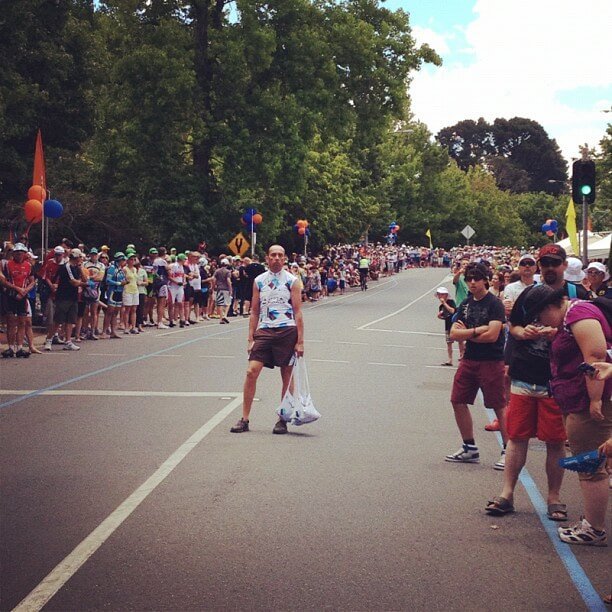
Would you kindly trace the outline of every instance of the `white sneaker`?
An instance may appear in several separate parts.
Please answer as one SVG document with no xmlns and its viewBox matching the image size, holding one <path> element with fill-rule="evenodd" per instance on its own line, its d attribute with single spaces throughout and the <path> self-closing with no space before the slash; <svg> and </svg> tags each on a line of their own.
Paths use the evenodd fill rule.
<svg viewBox="0 0 612 612">
<path fill-rule="evenodd" d="M 157 325 L 158 330 L 159 329 L 168 329 L 170 328 L 166 325 L 162 323 L 161 323 Z"/>
<path fill-rule="evenodd" d="M 50 339 L 46 339 L 48 340 L 45 340 L 43 348 L 44 351 L 51 351 L 52 349 L 52 340 Z"/>
<path fill-rule="evenodd" d="M 607 535 L 605 530 L 601 531 L 595 530 L 589 522 L 582 516 L 580 521 L 574 525 L 568 528 L 562 527 L 558 527 L 558 534 L 560 539 L 564 542 L 569 544 L 599 546 L 607 546 Z"/>
<path fill-rule="evenodd" d="M 500 458 L 493 466 L 495 470 L 503 471 L 505 468 L 506 451 L 502 450 Z"/>
<path fill-rule="evenodd" d="M 452 454 L 446 456 L 444 460 L 450 462 L 465 463 L 479 463 L 479 451 L 477 447 L 471 445 L 463 444 L 461 449 Z"/>
<path fill-rule="evenodd" d="M 70 341 L 64 345 L 63 350 L 68 351 L 76 351 L 80 350 L 80 347 Z"/>
</svg>

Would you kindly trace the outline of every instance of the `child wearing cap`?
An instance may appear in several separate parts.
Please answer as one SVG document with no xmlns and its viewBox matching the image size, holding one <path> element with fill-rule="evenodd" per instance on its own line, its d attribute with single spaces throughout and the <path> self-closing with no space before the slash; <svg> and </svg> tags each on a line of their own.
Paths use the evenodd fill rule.
<svg viewBox="0 0 612 612">
<path fill-rule="evenodd" d="M 447 366 L 453 366 L 453 340 L 450 339 L 450 331 L 452 324 L 452 318 L 456 310 L 456 305 L 454 301 L 449 298 L 449 291 L 444 287 L 439 287 L 434 294 L 440 303 L 437 316 L 440 319 L 444 320 L 445 328 L 446 345 L 448 356 L 448 360 L 440 365 Z"/>
</svg>

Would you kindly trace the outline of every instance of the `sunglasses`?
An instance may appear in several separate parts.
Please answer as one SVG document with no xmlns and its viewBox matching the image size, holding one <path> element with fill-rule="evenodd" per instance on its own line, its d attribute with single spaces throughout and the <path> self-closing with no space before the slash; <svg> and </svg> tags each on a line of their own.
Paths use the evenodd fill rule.
<svg viewBox="0 0 612 612">
<path fill-rule="evenodd" d="M 466 274 L 465 279 L 466 282 L 475 281 L 485 280 L 485 277 L 481 275 L 467 275 Z"/>
<path fill-rule="evenodd" d="M 524 266 L 535 266 L 536 264 L 536 262 L 532 260 L 522 260 L 519 265 Z"/>
<path fill-rule="evenodd" d="M 555 259 L 550 259 L 545 257 L 539 260 L 540 265 L 546 267 L 559 267 L 562 263 L 562 261 Z"/>
<path fill-rule="evenodd" d="M 585 272 L 588 274 L 597 275 L 602 274 L 600 275 L 605 275 L 605 273 L 600 271 L 596 269 L 589 269 Z"/>
</svg>

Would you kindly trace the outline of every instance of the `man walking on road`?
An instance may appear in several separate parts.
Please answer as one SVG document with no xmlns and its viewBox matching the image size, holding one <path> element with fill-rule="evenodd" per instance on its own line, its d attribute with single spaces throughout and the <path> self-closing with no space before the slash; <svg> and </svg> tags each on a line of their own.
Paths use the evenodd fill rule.
<svg viewBox="0 0 612 612">
<path fill-rule="evenodd" d="M 451 396 L 456 422 L 463 440 L 463 447 L 456 452 L 446 456 L 445 461 L 460 463 L 479 463 L 479 451 L 475 443 L 472 417 L 467 404 L 474 404 L 478 389 L 482 390 L 485 406 L 494 409 L 500 424 L 500 430 L 505 443 L 506 437 L 503 415 L 505 406 L 503 349 L 504 343 L 502 328 L 505 318 L 503 304 L 487 288 L 489 269 L 481 263 L 471 263 L 466 267 L 465 278 L 470 294 L 460 305 L 450 333 L 450 339 L 467 341 L 464 356 L 455 375 Z M 494 469 L 503 470 L 505 462 L 505 450 L 494 465 Z"/>
<path fill-rule="evenodd" d="M 235 434 L 249 431 L 249 417 L 259 375 L 264 366 L 269 368 L 280 367 L 282 382 L 282 399 L 289 385 L 295 355 L 301 357 L 304 353 L 304 341 L 303 318 L 301 308 L 301 289 L 296 277 L 283 268 L 287 258 L 281 245 L 271 245 L 266 258 L 269 270 L 256 277 L 254 284 L 249 323 L 248 348 L 249 360 L 243 392 L 243 416 L 230 431 Z M 273 428 L 273 434 L 287 434 L 287 423 L 280 418 Z"/>
</svg>

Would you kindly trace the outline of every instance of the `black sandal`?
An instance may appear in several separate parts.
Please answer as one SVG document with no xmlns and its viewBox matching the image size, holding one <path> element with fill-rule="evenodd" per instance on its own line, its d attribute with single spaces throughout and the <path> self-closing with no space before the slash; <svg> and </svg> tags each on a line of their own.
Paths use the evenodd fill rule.
<svg viewBox="0 0 612 612">
<path fill-rule="evenodd" d="M 489 514 L 495 516 L 500 516 L 511 513 L 515 511 L 514 507 L 510 501 L 505 498 L 500 496 L 496 496 L 492 500 L 488 501 L 485 511 Z"/>
<path fill-rule="evenodd" d="M 548 504 L 547 509 L 547 517 L 551 520 L 559 522 L 568 521 L 568 515 L 567 508 L 566 504 L 556 503 Z M 553 516 L 556 514 L 561 516 L 559 517 Z"/>
</svg>

